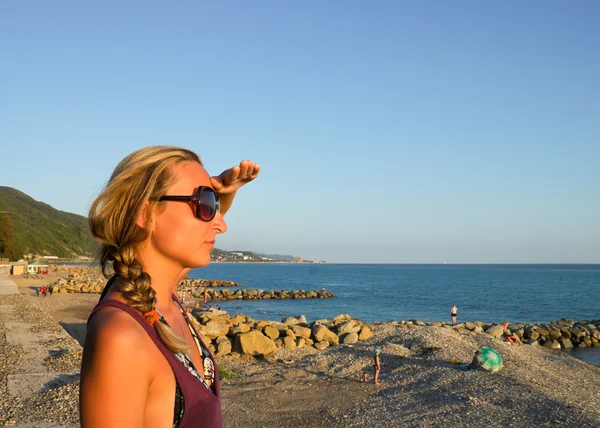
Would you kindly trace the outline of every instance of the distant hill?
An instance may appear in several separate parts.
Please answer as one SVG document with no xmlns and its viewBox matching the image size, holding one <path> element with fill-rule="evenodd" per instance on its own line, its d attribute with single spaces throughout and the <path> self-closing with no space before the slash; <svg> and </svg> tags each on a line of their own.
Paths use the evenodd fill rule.
<svg viewBox="0 0 600 428">
<path fill-rule="evenodd" d="M 287 255 L 271 254 L 256 253 L 256 255 L 273 259 L 278 260 L 291 261 L 295 258 L 291 255 Z"/>
<path fill-rule="evenodd" d="M 35 255 L 56 256 L 60 258 L 74 259 L 78 256 L 95 254 L 97 246 L 89 230 L 86 217 L 58 210 L 42 202 L 37 201 L 25 194 L 13 188 L 0 186 L 0 258 L 8 258 L 12 260 L 17 260 L 30 253 Z M 228 251 L 216 249 L 211 254 L 212 261 L 229 262 L 270 262 L 293 261 L 293 256 L 269 255 L 256 253 L 249 251 Z"/>
<path fill-rule="evenodd" d="M 96 245 L 89 231 L 86 217 L 58 210 L 42 202 L 37 201 L 25 194 L 13 188 L 0 186 L 0 252 L 4 247 L 4 254 L 0 254 L 1 257 L 19 258 L 28 253 L 57 256 L 63 258 L 71 258 L 95 251 Z M 8 229 L 12 224 L 12 231 Z"/>
</svg>

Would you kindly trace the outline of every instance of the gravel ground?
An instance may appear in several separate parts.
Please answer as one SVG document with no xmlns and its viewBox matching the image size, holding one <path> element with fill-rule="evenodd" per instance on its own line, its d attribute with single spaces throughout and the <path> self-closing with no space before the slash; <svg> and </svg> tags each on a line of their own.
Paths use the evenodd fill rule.
<svg viewBox="0 0 600 428">
<path fill-rule="evenodd" d="M 392 323 L 375 327 L 375 337 L 352 347 L 333 347 L 320 352 L 308 349 L 285 354 L 281 350 L 276 358 L 254 363 L 223 360 L 223 364 L 239 375 L 237 380 L 229 381 L 234 388 L 224 387 L 224 411 L 226 426 L 237 427 L 304 427 L 350 426 L 356 427 L 536 427 L 545 426 L 600 427 L 600 369 L 575 359 L 564 353 L 533 346 L 511 346 L 485 335 L 462 336 L 449 329 L 438 327 L 419 327 L 403 329 Z M 469 363 L 477 348 L 482 345 L 495 347 L 502 355 L 505 363 L 504 369 L 496 374 L 481 371 L 471 372 L 448 362 L 453 357 Z M 372 377 L 372 353 L 376 346 L 381 350 L 382 369 L 379 386 L 363 384 L 357 381 L 365 368 Z"/>
<path fill-rule="evenodd" d="M 8 426 L 78 426 L 78 394 L 79 386 L 78 377 L 70 374 L 80 370 L 81 348 L 77 342 L 66 334 L 64 330 L 45 312 L 30 304 L 24 296 L 18 295 L 0 296 L 0 307 L 13 307 L 12 311 L 0 311 L 0 397 L 0 424 Z M 32 367 L 28 361 L 29 347 L 7 342 L 6 325 L 15 322 L 29 324 L 29 331 L 32 337 L 39 339 L 39 343 L 47 350 L 45 359 L 38 362 L 37 366 Z M 49 377 L 53 379 L 46 383 L 44 390 L 25 398 L 11 395 L 8 389 L 8 378 L 33 372 L 55 373 Z"/>
<path fill-rule="evenodd" d="M 374 337 L 353 346 L 339 346 L 320 351 L 307 347 L 293 351 L 279 350 L 274 356 L 263 359 L 223 357 L 217 361 L 220 366 L 234 373 L 236 378 L 222 380 L 222 404 L 225 427 L 386 427 L 530 427 L 551 426 L 574 427 L 600 427 L 600 369 L 575 359 L 564 353 L 534 346 L 511 346 L 484 334 L 464 336 L 444 327 L 424 327 L 402 328 L 394 322 L 374 326 Z M 24 372 L 26 350 L 6 341 L 6 319 L 0 313 L 0 425 L 49 427 L 78 425 L 78 380 L 65 378 L 64 373 L 79 369 L 81 350 L 57 323 L 66 318 L 81 326 L 94 302 L 66 295 L 51 296 L 54 300 L 16 295 L 0 297 L 0 307 L 15 307 L 20 322 L 31 323 L 30 330 L 49 351 L 41 363 L 46 372 L 55 373 L 57 382 L 48 384 L 45 390 L 25 399 L 9 396 L 7 385 L 8 376 Z M 453 357 L 468 363 L 480 345 L 493 346 L 504 358 L 505 368 L 497 374 L 466 371 L 448 361 Z M 379 386 L 358 382 L 364 369 L 372 376 L 372 353 L 376 346 L 381 350 L 382 369 Z"/>
</svg>

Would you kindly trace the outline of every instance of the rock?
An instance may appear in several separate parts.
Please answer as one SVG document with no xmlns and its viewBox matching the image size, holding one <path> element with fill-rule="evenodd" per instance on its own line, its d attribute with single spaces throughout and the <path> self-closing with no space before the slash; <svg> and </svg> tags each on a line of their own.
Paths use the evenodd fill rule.
<svg viewBox="0 0 600 428">
<path fill-rule="evenodd" d="M 292 350 L 296 348 L 296 342 L 294 337 L 290 336 L 286 336 L 283 340 L 283 344 L 284 348 L 289 349 L 287 350 Z"/>
<path fill-rule="evenodd" d="M 345 321 L 351 320 L 352 319 L 350 315 L 344 314 L 340 314 L 332 319 L 333 324 L 336 325 L 340 324 Z"/>
<path fill-rule="evenodd" d="M 304 340 L 305 340 L 306 345 L 311 346 L 314 344 L 313 340 L 309 338 L 305 338 Z"/>
<path fill-rule="evenodd" d="M 349 333 L 347 333 L 341 336 L 340 336 L 342 344 L 353 344 L 357 342 L 358 342 L 358 334 L 353 332 Z"/>
<path fill-rule="evenodd" d="M 322 325 L 318 325 L 313 327 L 312 334 L 316 342 L 327 341 L 330 345 L 339 343 L 339 339 L 338 336 L 326 327 Z"/>
<path fill-rule="evenodd" d="M 280 334 L 279 330 L 274 327 L 270 325 L 268 325 L 264 327 L 263 331 L 266 336 L 273 340 L 277 339 L 280 335 Z"/>
<path fill-rule="evenodd" d="M 296 339 L 296 346 L 297 348 L 301 348 L 305 346 L 306 344 L 306 342 L 304 338 L 302 337 L 300 337 Z"/>
<path fill-rule="evenodd" d="M 560 343 L 556 340 L 548 340 L 543 346 L 550 349 L 556 349 L 560 350 L 561 348 L 561 347 Z"/>
<path fill-rule="evenodd" d="M 430 325 L 434 327 L 441 327 L 442 325 L 442 323 L 440 322 L 432 322 Z"/>
<path fill-rule="evenodd" d="M 561 337 L 562 337 L 561 331 L 558 329 L 549 329 L 551 339 L 558 339 Z"/>
<path fill-rule="evenodd" d="M 373 336 L 373 334 L 371 330 L 367 325 L 363 325 L 358 336 L 358 340 L 361 341 L 367 340 Z"/>
<path fill-rule="evenodd" d="M 502 325 L 495 325 L 493 326 L 488 328 L 485 332 L 495 338 L 501 338 L 503 334 L 503 330 L 504 330 Z"/>
<path fill-rule="evenodd" d="M 350 333 L 358 333 L 361 328 L 359 324 L 358 326 L 355 320 L 349 320 L 338 324 L 338 333 L 337 331 L 338 336 L 345 335 L 343 334 Z"/>
<path fill-rule="evenodd" d="M 221 356 L 230 354 L 232 350 L 232 346 L 231 342 L 228 338 L 224 336 L 221 336 L 216 339 L 217 349 L 216 354 L 217 356 Z"/>
<path fill-rule="evenodd" d="M 562 337 L 558 339 L 558 340 L 562 348 L 565 349 L 573 348 L 573 345 L 569 338 Z"/>
<path fill-rule="evenodd" d="M 216 320 L 209 321 L 205 326 L 206 337 L 210 339 L 215 339 L 220 336 L 224 336 L 228 334 L 229 330 L 229 326 L 227 322 L 219 319 L 214 319 Z"/>
<path fill-rule="evenodd" d="M 306 324 L 307 324 L 306 316 L 302 315 L 299 317 L 287 317 L 281 321 L 287 325 Z"/>
<path fill-rule="evenodd" d="M 483 328 L 481 326 L 477 325 L 476 325 L 473 331 L 473 333 L 478 334 L 483 333 Z"/>
<path fill-rule="evenodd" d="M 230 327 L 229 334 L 231 336 L 235 336 L 235 335 L 248 332 L 251 329 L 249 325 L 245 324 L 240 324 L 236 326 L 231 328 Z"/>
<path fill-rule="evenodd" d="M 474 331 L 477 326 L 475 323 L 471 322 L 466 322 L 465 324 L 465 328 L 471 331 Z"/>
<path fill-rule="evenodd" d="M 310 338 L 311 334 L 311 329 L 306 327 L 304 327 L 297 325 L 291 325 L 291 330 L 298 336 L 305 338 Z"/>
<path fill-rule="evenodd" d="M 537 340 L 539 337 L 539 333 L 536 331 L 532 329 L 526 329 L 524 333 L 524 338 L 527 339 Z"/>
<path fill-rule="evenodd" d="M 240 334 L 236 336 L 234 350 L 237 352 L 254 356 L 267 355 L 276 351 L 277 347 L 275 342 L 257 330 L 253 330 L 247 333 Z"/>
<path fill-rule="evenodd" d="M 328 342 L 324 340 L 325 341 L 321 341 L 314 344 L 314 347 L 319 350 L 322 350 L 328 347 L 329 345 L 329 343 Z"/>
</svg>

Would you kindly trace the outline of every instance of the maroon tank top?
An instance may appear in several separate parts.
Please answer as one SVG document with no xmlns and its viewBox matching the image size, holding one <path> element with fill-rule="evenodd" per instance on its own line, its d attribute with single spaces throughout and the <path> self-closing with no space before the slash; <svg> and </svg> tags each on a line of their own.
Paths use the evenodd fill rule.
<svg viewBox="0 0 600 428">
<path fill-rule="evenodd" d="M 186 368 L 164 344 L 154 329 L 142 315 L 124 303 L 113 299 L 107 299 L 99 302 L 90 315 L 88 322 L 95 313 L 102 308 L 108 306 L 116 307 L 130 314 L 143 327 L 167 360 L 175 376 L 176 382 L 184 398 L 184 409 L 183 418 L 177 427 L 182 428 L 222 428 L 222 417 L 220 401 L 220 388 L 218 370 L 215 370 L 215 376 L 213 387 L 214 393 L 208 389 L 195 377 Z M 216 369 L 216 364 L 213 360 Z"/>
</svg>

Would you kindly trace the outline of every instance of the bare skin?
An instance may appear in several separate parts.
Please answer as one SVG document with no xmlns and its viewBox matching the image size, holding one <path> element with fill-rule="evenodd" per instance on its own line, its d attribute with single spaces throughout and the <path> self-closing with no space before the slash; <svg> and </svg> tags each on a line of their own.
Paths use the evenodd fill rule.
<svg viewBox="0 0 600 428">
<path fill-rule="evenodd" d="M 115 307 L 102 308 L 92 319 L 88 327 L 82 362 L 80 407 L 82 427 L 172 427 L 174 414 L 175 377 L 169 364 L 142 326 L 128 314 Z M 156 308 L 175 332 L 186 340 L 190 348 L 189 356 L 196 367 L 202 367 L 200 355 L 184 318 L 171 296 L 176 292 L 176 286 L 192 267 L 206 266 L 210 261 L 210 253 L 214 248 L 215 236 L 228 230 L 223 215 L 229 208 L 237 190 L 258 175 L 259 167 L 248 160 L 216 177 L 210 177 L 201 165 L 194 162 L 183 162 L 173 168 L 175 179 L 167 194 L 176 195 L 190 195 L 199 185 L 214 186 L 221 198 L 221 210 L 211 222 L 203 222 L 195 218 L 189 206 L 183 203 L 167 202 L 164 210 L 154 214 L 148 225 L 143 211 L 137 220 L 139 226 L 151 230 L 150 237 L 136 250 L 136 257 L 151 277 L 157 300 Z M 117 287 L 112 287 L 105 298 L 126 302 Z"/>
<path fill-rule="evenodd" d="M 376 385 L 380 384 L 378 377 L 379 379 L 379 377 L 381 366 L 380 358 L 378 353 L 374 355 L 374 382 Z"/>
</svg>

